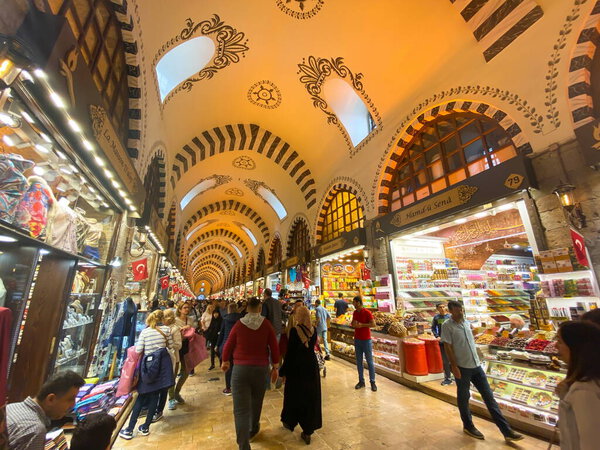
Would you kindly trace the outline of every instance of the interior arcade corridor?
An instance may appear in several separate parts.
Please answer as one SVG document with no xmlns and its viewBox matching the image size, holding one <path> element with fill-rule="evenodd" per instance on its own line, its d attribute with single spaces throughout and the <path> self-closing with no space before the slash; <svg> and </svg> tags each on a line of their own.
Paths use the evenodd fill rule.
<svg viewBox="0 0 600 450">
<path fill-rule="evenodd" d="M 298 427 L 293 434 L 282 427 L 280 420 L 284 389 L 267 391 L 263 407 L 260 433 L 252 443 L 252 449 L 277 450 L 297 449 L 370 450 L 380 449 L 417 450 L 462 449 L 500 449 L 504 448 L 542 450 L 547 449 L 548 443 L 529 436 L 515 444 L 507 445 L 494 423 L 475 416 L 476 427 L 487 437 L 484 441 L 477 441 L 463 434 L 457 407 L 379 376 L 377 380 L 379 391 L 374 393 L 367 389 L 355 391 L 356 369 L 350 363 L 334 358 L 326 364 L 327 376 L 321 379 L 323 412 L 323 428 L 315 432 L 309 447 L 301 439 Z M 152 425 L 150 436 L 138 436 L 129 442 L 118 438 L 113 449 L 118 450 L 194 450 L 198 449 L 223 450 L 236 449 L 231 396 L 223 396 L 223 374 L 216 370 L 208 371 L 208 360 L 198 366 L 194 377 L 189 378 L 181 394 L 187 402 L 173 411 L 166 411 L 163 420 Z M 456 390 L 454 384 L 447 389 Z"/>
</svg>

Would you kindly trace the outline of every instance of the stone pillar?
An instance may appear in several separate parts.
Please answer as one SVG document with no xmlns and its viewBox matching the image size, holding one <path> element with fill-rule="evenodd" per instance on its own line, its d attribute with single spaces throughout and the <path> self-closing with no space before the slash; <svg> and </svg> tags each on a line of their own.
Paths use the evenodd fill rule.
<svg viewBox="0 0 600 450">
<path fill-rule="evenodd" d="M 585 165 L 578 141 L 570 141 L 533 156 L 533 166 L 538 183 L 539 189 L 532 190 L 532 195 L 540 215 L 541 221 L 546 238 L 548 248 L 573 247 L 570 235 L 570 224 L 556 195 L 552 192 L 556 186 L 561 183 L 569 183 L 577 187 L 574 192 L 576 201 L 580 203 L 584 214 L 587 219 L 586 227 L 578 231 L 584 236 L 597 276 L 600 276 L 600 245 L 598 241 L 600 234 L 600 173 Z"/>
<path fill-rule="evenodd" d="M 368 221 L 366 225 L 367 235 L 367 248 L 369 255 L 368 267 L 371 269 L 373 279 L 377 276 L 385 275 L 390 273 L 390 269 L 388 261 L 390 252 L 389 243 L 389 239 L 386 237 L 375 239 L 372 230 L 372 221 Z"/>
<path fill-rule="evenodd" d="M 114 281 L 116 288 L 116 294 L 118 299 L 122 299 L 124 294 L 124 289 L 129 261 L 128 244 L 132 238 L 135 227 L 132 226 L 128 223 L 136 219 L 129 219 L 126 211 L 122 217 L 122 221 L 118 238 L 115 251 L 115 256 L 119 256 L 122 260 L 122 265 L 119 267 L 113 268 L 111 276 Z"/>
</svg>

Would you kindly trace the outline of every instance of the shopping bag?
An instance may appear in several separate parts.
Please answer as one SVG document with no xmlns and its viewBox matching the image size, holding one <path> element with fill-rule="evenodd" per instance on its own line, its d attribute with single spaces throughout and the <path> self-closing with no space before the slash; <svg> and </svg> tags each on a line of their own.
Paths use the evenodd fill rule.
<svg viewBox="0 0 600 450">
<path fill-rule="evenodd" d="M 203 336 L 196 334 L 194 330 L 190 328 L 183 333 L 183 338 L 188 340 L 189 344 L 188 346 L 189 350 L 184 356 L 186 367 L 190 371 L 194 368 L 201 362 L 208 358 L 208 352 L 206 348 L 206 341 Z"/>
<path fill-rule="evenodd" d="M 135 346 L 132 346 L 127 349 L 127 356 L 122 368 L 120 377 L 116 393 L 116 396 L 119 397 L 131 393 L 136 387 L 139 375 L 137 368 L 142 354 L 135 351 Z"/>
</svg>

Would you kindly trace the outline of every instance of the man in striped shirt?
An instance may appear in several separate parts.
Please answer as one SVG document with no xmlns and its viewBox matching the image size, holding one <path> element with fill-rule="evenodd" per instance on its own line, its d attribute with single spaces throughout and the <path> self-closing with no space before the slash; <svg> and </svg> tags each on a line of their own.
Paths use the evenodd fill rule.
<svg viewBox="0 0 600 450">
<path fill-rule="evenodd" d="M 73 408 L 79 390 L 85 383 L 84 379 L 72 370 L 54 376 L 43 385 L 35 398 L 29 397 L 22 402 L 14 403 L 7 405 L 7 426 L 9 445 L 10 450 L 43 450 L 45 446 L 45 436 L 51 420 L 57 420 L 62 418 Z"/>
</svg>

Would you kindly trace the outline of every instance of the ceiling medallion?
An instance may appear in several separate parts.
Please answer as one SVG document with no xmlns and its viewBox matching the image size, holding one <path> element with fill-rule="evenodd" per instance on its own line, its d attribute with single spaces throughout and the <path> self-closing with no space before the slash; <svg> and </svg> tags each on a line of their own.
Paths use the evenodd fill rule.
<svg viewBox="0 0 600 450">
<path fill-rule="evenodd" d="M 225 192 L 226 195 L 230 195 L 235 196 L 242 197 L 244 194 L 242 190 L 238 188 L 229 188 L 231 189 L 227 189 Z"/>
<path fill-rule="evenodd" d="M 280 106 L 282 98 L 281 92 L 273 82 L 267 80 L 263 80 L 252 85 L 249 90 L 247 96 L 248 100 L 253 104 L 260 107 L 268 109 L 274 109 Z"/>
<path fill-rule="evenodd" d="M 235 214 L 235 212 L 231 210 L 225 210 L 220 213 L 220 215 L 225 215 L 223 216 L 227 215 L 234 216 Z"/>
<path fill-rule="evenodd" d="M 232 163 L 233 167 L 245 170 L 253 170 L 256 168 L 256 164 L 253 159 L 247 156 L 240 156 L 236 158 L 235 158 Z"/>
<path fill-rule="evenodd" d="M 315 16 L 320 10 L 324 4 L 324 0 L 276 0 L 276 4 L 283 12 L 292 17 L 298 19 L 308 19 Z"/>
</svg>

